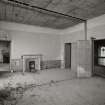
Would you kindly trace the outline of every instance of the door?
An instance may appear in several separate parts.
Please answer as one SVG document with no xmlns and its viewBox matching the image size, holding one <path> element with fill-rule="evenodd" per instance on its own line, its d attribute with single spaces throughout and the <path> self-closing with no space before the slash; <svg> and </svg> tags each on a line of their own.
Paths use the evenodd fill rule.
<svg viewBox="0 0 105 105">
<path fill-rule="evenodd" d="M 77 76 L 80 77 L 90 77 L 92 74 L 92 53 L 91 48 L 92 50 L 91 45 L 91 41 L 89 40 L 81 40 L 77 42 Z"/>
<path fill-rule="evenodd" d="M 65 68 L 71 68 L 71 43 L 65 43 Z"/>
</svg>

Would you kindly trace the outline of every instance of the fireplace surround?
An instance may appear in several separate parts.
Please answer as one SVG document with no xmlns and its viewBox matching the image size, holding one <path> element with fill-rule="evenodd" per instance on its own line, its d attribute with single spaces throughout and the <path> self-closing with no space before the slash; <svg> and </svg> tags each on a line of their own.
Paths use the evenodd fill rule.
<svg viewBox="0 0 105 105">
<path fill-rule="evenodd" d="M 40 54 L 36 54 L 38 55 L 23 55 L 22 58 L 23 67 L 22 68 L 24 73 L 27 69 L 27 65 L 30 65 L 26 62 L 28 61 L 29 62 L 33 62 L 34 60 L 35 64 L 35 70 L 41 70 L 41 65 L 42 55 Z"/>
</svg>

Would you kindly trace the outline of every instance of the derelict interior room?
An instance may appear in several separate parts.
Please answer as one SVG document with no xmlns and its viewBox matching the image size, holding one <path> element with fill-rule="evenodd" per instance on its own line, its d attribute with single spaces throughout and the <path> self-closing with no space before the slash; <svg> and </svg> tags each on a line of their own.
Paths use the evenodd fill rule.
<svg viewBox="0 0 105 105">
<path fill-rule="evenodd" d="M 105 0 L 0 0 L 0 105 L 105 105 Z"/>
</svg>

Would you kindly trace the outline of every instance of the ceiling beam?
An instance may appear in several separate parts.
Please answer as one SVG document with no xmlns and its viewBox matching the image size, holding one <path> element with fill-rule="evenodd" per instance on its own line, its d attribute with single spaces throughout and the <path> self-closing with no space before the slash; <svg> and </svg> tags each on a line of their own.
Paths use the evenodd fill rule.
<svg viewBox="0 0 105 105">
<path fill-rule="evenodd" d="M 19 4 L 17 5 L 28 7 L 33 9 L 37 9 L 48 12 L 60 15 L 61 16 L 72 18 L 85 22 L 86 20 L 76 17 L 65 14 L 58 12 L 50 10 L 36 6 L 32 5 L 28 3 L 20 2 L 22 1 L 12 0 L 1 0 L 9 3 L 15 3 L 16 5 Z"/>
</svg>

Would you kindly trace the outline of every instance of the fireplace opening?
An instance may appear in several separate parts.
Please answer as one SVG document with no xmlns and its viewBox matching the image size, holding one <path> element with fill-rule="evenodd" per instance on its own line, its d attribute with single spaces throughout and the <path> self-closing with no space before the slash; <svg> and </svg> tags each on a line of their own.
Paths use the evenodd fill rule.
<svg viewBox="0 0 105 105">
<path fill-rule="evenodd" d="M 29 61 L 29 70 L 30 72 L 35 71 L 35 61 Z"/>
</svg>

